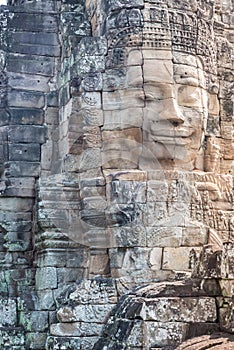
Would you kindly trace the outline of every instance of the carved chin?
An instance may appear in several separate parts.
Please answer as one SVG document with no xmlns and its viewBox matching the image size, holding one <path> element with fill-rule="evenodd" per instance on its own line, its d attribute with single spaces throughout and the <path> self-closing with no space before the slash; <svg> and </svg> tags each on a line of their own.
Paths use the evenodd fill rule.
<svg viewBox="0 0 234 350">
<path fill-rule="evenodd" d="M 159 168 L 169 169 L 171 168 L 175 168 L 189 171 L 194 169 L 194 165 L 200 145 L 201 144 L 190 138 L 182 138 L 183 143 L 177 138 L 172 138 L 170 139 L 165 139 L 161 141 L 157 141 L 145 142 L 143 146 L 143 150 L 142 155 L 140 161 L 140 168 L 143 170 L 155 170 Z"/>
</svg>

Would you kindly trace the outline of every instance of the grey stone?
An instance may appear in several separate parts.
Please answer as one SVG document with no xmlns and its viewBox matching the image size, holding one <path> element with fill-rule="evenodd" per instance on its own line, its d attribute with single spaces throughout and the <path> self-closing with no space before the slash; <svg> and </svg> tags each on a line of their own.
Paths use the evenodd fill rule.
<svg viewBox="0 0 234 350">
<path fill-rule="evenodd" d="M 51 76 L 53 75 L 54 67 L 54 60 L 53 58 L 45 57 L 40 58 L 40 55 L 39 57 L 33 56 L 24 56 L 17 54 L 11 54 L 8 60 L 7 64 L 7 68 L 9 72 L 24 73 L 28 74 L 33 74 L 45 76 Z"/>
<path fill-rule="evenodd" d="M 21 311 L 19 314 L 19 323 L 20 325 L 25 327 L 25 329 L 29 332 L 35 331 L 40 332 L 46 331 L 48 327 L 48 311 L 33 311 L 27 312 Z"/>
<path fill-rule="evenodd" d="M 0 198 L 0 210 L 6 212 L 8 216 L 8 212 L 12 213 L 12 217 L 17 214 L 14 213 L 21 212 L 19 213 L 31 212 L 31 210 L 33 206 L 33 199 L 31 198 L 9 198 L 5 197 L 7 198 Z"/>
<path fill-rule="evenodd" d="M 33 109 L 28 108 L 24 108 L 20 107 L 22 108 L 11 108 L 9 109 L 10 119 L 11 124 L 18 125 L 24 124 L 29 125 L 42 125 L 44 120 L 43 116 L 44 114 L 43 110 L 37 109 L 31 108 Z"/>
<path fill-rule="evenodd" d="M 49 78 L 44 76 L 37 76 L 30 74 L 14 73 L 10 73 L 9 71 L 8 75 L 8 79 L 9 85 L 12 89 L 26 90 L 31 91 L 37 91 L 45 93 L 49 92 Z"/>
<path fill-rule="evenodd" d="M 217 316 L 216 312 L 215 299 L 213 298 L 206 298 L 202 297 L 198 299 L 192 298 L 179 298 L 181 299 L 174 298 L 169 298 L 163 299 L 159 298 L 152 303 L 146 303 L 146 307 L 145 311 L 146 315 L 146 320 L 162 322 L 173 322 L 177 321 L 186 322 L 215 322 Z M 183 310 L 183 314 L 177 312 L 178 307 Z M 175 303 L 176 307 L 173 307 L 172 303 Z"/>
<path fill-rule="evenodd" d="M 9 349 L 11 348 L 13 349 L 15 348 L 18 350 L 23 350 L 25 347 L 25 336 L 24 331 L 22 327 L 8 327 L 4 328 L 3 326 L 0 331 L 0 346 L 4 348 L 7 348 L 8 345 Z"/>
<path fill-rule="evenodd" d="M 30 45 L 45 45 L 45 44 L 49 46 L 57 46 L 59 45 L 58 34 L 56 33 L 36 32 L 27 32 L 29 31 L 22 32 L 24 31 L 20 32 L 16 31 L 18 32 L 12 32 L 11 35 L 11 43 L 14 44 L 22 43 Z"/>
<path fill-rule="evenodd" d="M 32 349 L 38 350 L 39 349 L 45 349 L 45 345 L 47 336 L 47 333 L 35 332 L 28 332 L 26 336 L 26 344 L 25 346 L 29 347 Z"/>
<path fill-rule="evenodd" d="M 233 237 L 234 233 L 233 206 L 233 42 L 233 22 L 231 1 L 220 2 L 180 0 L 176 1 L 110 0 L 105 1 L 65 0 L 8 0 L 8 6 L 0 6 L 0 267 L 0 305 L 4 323 L 0 331 L 0 349 L 31 350 L 93 349 L 128 350 L 173 349 L 188 337 L 215 332 L 219 328 L 229 332 L 233 331 Z"/>
<path fill-rule="evenodd" d="M 40 32 L 52 32 L 56 33 L 58 28 L 57 25 L 56 17 L 54 16 L 44 14 L 40 13 L 27 13 L 26 17 L 24 13 L 15 13 L 12 19 L 9 23 L 9 28 L 16 29 L 18 30 L 16 31 L 22 31 L 20 30 L 26 31 L 33 32 L 31 31 Z"/>
<path fill-rule="evenodd" d="M 46 130 L 44 126 L 39 126 L 29 125 L 31 126 L 26 125 L 23 125 L 19 126 L 11 126 L 8 131 L 8 141 L 16 144 L 19 143 L 26 143 L 28 144 L 33 143 L 37 143 L 41 144 L 45 142 L 46 132 Z M 35 144 L 34 147 L 38 147 Z"/>
<path fill-rule="evenodd" d="M 14 197 L 18 196 L 22 198 L 23 197 L 34 197 L 35 193 L 35 178 L 31 177 L 27 177 L 23 178 L 19 177 L 20 178 L 11 178 L 6 181 L 6 187 L 4 191 L 4 195 L 8 197 Z M 20 215 L 22 220 L 24 221 L 24 218 L 22 214 L 18 214 Z"/>
<path fill-rule="evenodd" d="M 55 267 L 42 267 L 37 270 L 36 279 L 36 283 L 38 290 L 42 290 L 51 289 L 57 288 L 57 271 Z"/>
<path fill-rule="evenodd" d="M 51 327 L 50 331 L 52 336 L 59 336 L 66 337 L 64 336 L 75 337 L 96 336 L 98 336 L 101 332 L 102 328 L 102 324 L 91 324 L 79 322 L 75 322 L 73 323 L 53 324 Z"/>
<path fill-rule="evenodd" d="M 93 322 L 104 323 L 105 319 L 107 319 L 108 316 L 110 312 L 114 305 L 109 304 L 111 305 L 106 304 L 108 305 L 79 305 L 72 308 L 67 306 L 67 307 L 60 308 L 58 312 L 58 318 L 60 322 L 76 322 L 78 321 L 91 323 Z"/>
<path fill-rule="evenodd" d="M 16 326 L 17 318 L 17 308 L 16 301 L 12 299 L 8 299 L 8 300 L 1 299 L 0 302 L 1 320 L 1 322 L 0 320 L 1 327 L 8 326 Z"/>
<path fill-rule="evenodd" d="M 165 347 L 178 345 L 185 339 L 188 328 L 188 324 L 179 322 L 164 323 L 158 322 L 147 322 L 146 325 L 145 335 L 147 340 L 147 343 L 148 347 Z"/>
<path fill-rule="evenodd" d="M 74 337 L 53 337 L 51 336 L 47 338 L 46 346 L 46 350 L 52 350 L 57 348 L 59 350 L 63 350 L 65 346 L 67 348 L 72 348 L 79 350 L 90 350 L 97 341 L 98 337 L 84 337 L 80 338 Z"/>
<path fill-rule="evenodd" d="M 40 168 L 40 163 L 38 162 L 27 162 L 13 161 L 5 164 L 6 168 L 5 175 L 10 178 L 13 177 L 28 177 L 28 173 L 29 174 L 32 176 L 37 177 L 39 176 Z"/>
<path fill-rule="evenodd" d="M 26 144 L 19 144 L 15 143 L 13 144 L 9 144 L 9 160 L 12 161 L 12 160 L 19 161 L 28 161 L 35 162 L 40 161 L 40 144 L 35 143 L 33 144 L 28 143 Z M 19 135 L 22 137 L 22 134 Z"/>
<path fill-rule="evenodd" d="M 23 105 L 27 108 L 43 108 L 45 103 L 44 96 L 44 94 L 37 92 L 32 92 L 20 91 L 12 90 L 12 91 L 8 93 L 8 103 L 10 107 L 19 107 Z"/>
</svg>

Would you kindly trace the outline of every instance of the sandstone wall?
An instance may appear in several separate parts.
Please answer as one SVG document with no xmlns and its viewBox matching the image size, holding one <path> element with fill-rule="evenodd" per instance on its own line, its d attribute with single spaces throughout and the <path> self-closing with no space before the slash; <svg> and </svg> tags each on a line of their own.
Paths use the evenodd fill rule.
<svg viewBox="0 0 234 350">
<path fill-rule="evenodd" d="M 233 26 L 233 6 L 231 1 L 192 1 L 136 0 L 132 1 L 62 0 L 10 0 L 8 6 L 0 6 L 0 264 L 0 349 L 59 349 L 173 349 L 186 339 L 222 331 L 233 333 L 234 252 L 233 243 Z"/>
</svg>

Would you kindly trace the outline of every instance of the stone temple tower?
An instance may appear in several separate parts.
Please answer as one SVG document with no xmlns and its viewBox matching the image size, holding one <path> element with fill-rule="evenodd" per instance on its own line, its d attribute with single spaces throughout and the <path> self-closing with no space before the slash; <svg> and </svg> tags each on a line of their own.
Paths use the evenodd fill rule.
<svg viewBox="0 0 234 350">
<path fill-rule="evenodd" d="M 71 349 L 87 350 L 226 349 L 234 349 L 234 234 L 233 189 L 234 152 L 233 143 L 233 63 L 234 19 L 233 2 L 229 0 L 8 0 L 8 6 L 0 6 L 0 349 L 34 350 Z"/>
</svg>

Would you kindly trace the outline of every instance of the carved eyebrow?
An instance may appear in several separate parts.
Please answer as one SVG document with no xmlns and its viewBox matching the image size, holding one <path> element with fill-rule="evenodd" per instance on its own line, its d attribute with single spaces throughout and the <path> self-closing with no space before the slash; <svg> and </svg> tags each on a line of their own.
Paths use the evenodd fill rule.
<svg viewBox="0 0 234 350">
<path fill-rule="evenodd" d="M 196 75 L 190 74 L 186 72 L 183 74 L 183 72 L 175 74 L 175 76 L 180 76 L 181 79 L 188 79 L 192 78 L 198 80 L 199 80 L 199 79 L 198 75 Z"/>
<path fill-rule="evenodd" d="M 184 77 L 181 73 L 181 75 L 177 74 L 179 75 L 175 75 L 174 78 L 175 82 L 179 84 L 186 85 L 194 86 L 196 87 L 200 86 L 200 81 L 199 77 L 195 77 L 191 75 L 185 76 Z"/>
<path fill-rule="evenodd" d="M 186 76 L 180 75 L 180 79 L 188 82 L 189 84 L 189 81 L 193 81 L 198 83 L 199 82 L 199 78 L 197 77 L 195 77 L 191 75 Z"/>
<path fill-rule="evenodd" d="M 181 77 L 179 78 L 183 79 L 191 78 L 199 80 L 199 73 L 197 69 L 193 67 L 179 66 L 178 66 L 174 68 L 174 76 L 177 77 Z M 187 68 L 189 69 L 186 69 Z"/>
</svg>

